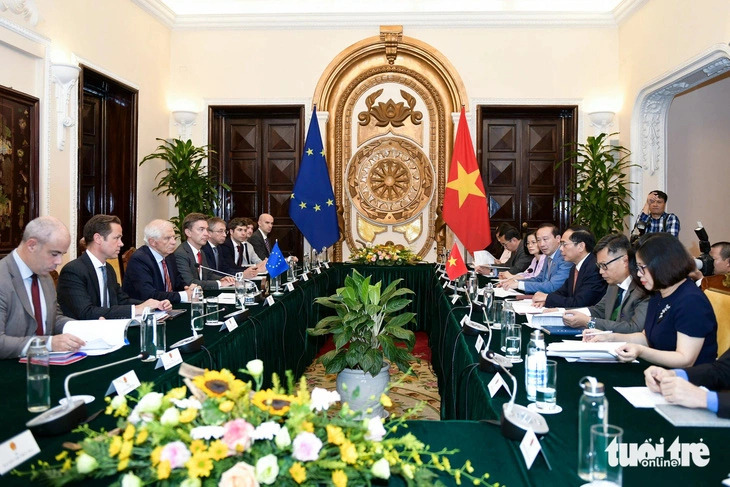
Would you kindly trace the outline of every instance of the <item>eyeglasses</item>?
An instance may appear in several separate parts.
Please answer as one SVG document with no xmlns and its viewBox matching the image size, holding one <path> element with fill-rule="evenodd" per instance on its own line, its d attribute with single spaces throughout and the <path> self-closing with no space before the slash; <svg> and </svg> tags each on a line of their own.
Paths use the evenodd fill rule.
<svg viewBox="0 0 730 487">
<path fill-rule="evenodd" d="M 623 254 L 605 263 L 597 262 L 596 265 L 600 270 L 607 270 L 608 266 L 612 263 L 625 256 L 627 254 Z"/>
<path fill-rule="evenodd" d="M 571 241 L 560 241 L 560 247 L 566 247 L 570 245 L 576 245 Z"/>
<path fill-rule="evenodd" d="M 640 275 L 644 275 L 648 266 L 644 264 L 636 264 L 637 270 L 637 275 L 642 274 Z"/>
</svg>

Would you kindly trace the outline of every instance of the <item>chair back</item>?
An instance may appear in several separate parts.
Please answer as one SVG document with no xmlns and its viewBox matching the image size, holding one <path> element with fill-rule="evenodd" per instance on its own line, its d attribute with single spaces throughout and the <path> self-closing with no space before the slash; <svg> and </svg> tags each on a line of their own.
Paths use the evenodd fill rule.
<svg viewBox="0 0 730 487">
<path fill-rule="evenodd" d="M 726 350 L 730 349 L 730 288 L 721 289 L 710 287 L 704 291 L 711 304 L 717 320 L 718 328 L 717 333 L 718 353 L 718 357 L 723 354 Z"/>
<path fill-rule="evenodd" d="M 122 277 L 124 276 L 123 275 L 126 271 L 127 265 L 132 255 L 136 250 L 136 247 L 132 247 L 125 251 L 122 255 L 121 259 L 122 263 Z"/>
<path fill-rule="evenodd" d="M 116 275 L 116 279 L 119 285 L 123 284 L 122 283 L 121 279 L 122 279 L 121 275 L 120 264 L 119 258 L 114 258 L 110 259 L 107 259 L 107 263 L 111 265 L 112 266 L 114 270 Z"/>
</svg>

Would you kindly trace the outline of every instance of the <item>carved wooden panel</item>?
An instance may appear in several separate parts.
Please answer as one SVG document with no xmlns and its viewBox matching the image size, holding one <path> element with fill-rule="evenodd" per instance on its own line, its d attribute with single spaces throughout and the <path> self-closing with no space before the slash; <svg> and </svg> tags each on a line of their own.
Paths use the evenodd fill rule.
<svg viewBox="0 0 730 487">
<path fill-rule="evenodd" d="M 38 99 L 5 87 L 0 86 L 0 257 L 7 255 L 19 244 L 26 223 L 39 215 L 38 199 L 39 189 L 39 128 Z"/>
</svg>

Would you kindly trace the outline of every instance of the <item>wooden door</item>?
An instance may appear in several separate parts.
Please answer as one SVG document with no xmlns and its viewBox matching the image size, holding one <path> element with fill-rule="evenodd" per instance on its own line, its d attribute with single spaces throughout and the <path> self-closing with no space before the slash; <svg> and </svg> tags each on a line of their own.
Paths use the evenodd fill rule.
<svg viewBox="0 0 730 487">
<path fill-rule="evenodd" d="M 554 222 L 563 230 L 569 225 L 570 201 L 566 200 L 568 182 L 571 174 L 569 165 L 562 165 L 556 169 L 556 164 L 564 159 L 567 152 L 566 143 L 576 142 L 577 126 L 577 107 L 480 107 L 479 120 L 478 157 L 481 175 L 490 200 L 490 222 L 493 234 L 499 224 L 506 222 L 526 232 L 536 229 L 541 223 Z M 491 250 L 501 254 L 501 248 L 495 238 Z"/>
<path fill-rule="evenodd" d="M 81 239 L 85 223 L 95 214 L 111 214 L 120 218 L 124 235 L 124 246 L 120 254 L 136 244 L 136 185 L 137 163 L 137 91 L 127 87 L 83 66 L 81 84 L 79 127 L 78 188 L 79 213 L 77 235 Z"/>
<path fill-rule="evenodd" d="M 234 217 L 248 217 L 256 221 L 261 213 L 270 213 L 274 218 L 273 238 L 278 239 L 280 248 L 284 254 L 302 255 L 303 247 L 302 235 L 295 226 L 288 213 L 289 201 L 298 171 L 303 141 L 302 129 L 304 108 L 300 106 L 277 107 L 210 107 L 210 145 L 218 153 L 217 163 L 222 180 L 230 187 L 230 191 L 222 190 L 223 207 L 221 217 L 227 221 Z"/>
</svg>

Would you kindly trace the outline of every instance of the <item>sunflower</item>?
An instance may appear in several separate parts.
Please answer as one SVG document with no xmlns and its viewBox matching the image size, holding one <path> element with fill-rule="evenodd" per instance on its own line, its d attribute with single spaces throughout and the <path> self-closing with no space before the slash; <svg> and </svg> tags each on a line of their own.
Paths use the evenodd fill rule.
<svg viewBox="0 0 730 487">
<path fill-rule="evenodd" d="M 193 380 L 194 385 L 210 397 L 217 398 L 225 396 L 231 398 L 238 398 L 245 390 L 245 384 L 239 380 L 228 370 L 224 369 L 220 371 L 212 371 L 206 370 L 204 374 L 195 377 Z"/>
<path fill-rule="evenodd" d="M 288 412 L 291 404 L 296 400 L 295 396 L 276 393 L 270 389 L 258 391 L 253 395 L 252 403 L 262 410 L 274 415 L 283 416 Z"/>
</svg>

